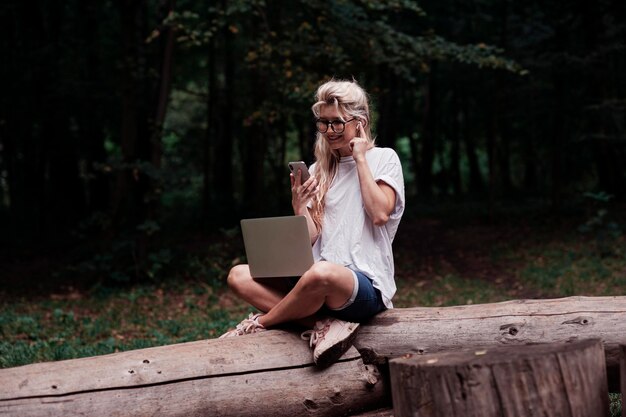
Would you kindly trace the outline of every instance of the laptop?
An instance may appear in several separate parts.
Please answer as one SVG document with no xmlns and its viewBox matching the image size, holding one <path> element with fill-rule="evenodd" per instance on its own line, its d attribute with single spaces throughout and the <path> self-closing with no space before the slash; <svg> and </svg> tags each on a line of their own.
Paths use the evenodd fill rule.
<svg viewBox="0 0 626 417">
<path fill-rule="evenodd" d="M 311 267 L 314 263 L 311 244 L 305 216 L 285 216 L 277 217 L 246 219 L 241 220 L 241 226 L 245 249 L 252 278 L 289 277 L 299 277 Z"/>
</svg>

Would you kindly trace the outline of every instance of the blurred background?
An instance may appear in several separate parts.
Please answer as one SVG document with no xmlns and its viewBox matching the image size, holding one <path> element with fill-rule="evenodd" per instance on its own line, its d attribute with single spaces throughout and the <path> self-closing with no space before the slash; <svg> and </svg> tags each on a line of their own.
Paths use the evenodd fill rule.
<svg viewBox="0 0 626 417">
<path fill-rule="evenodd" d="M 111 330 L 92 330 L 97 320 L 85 302 L 84 311 L 69 302 L 97 294 L 133 303 L 144 298 L 154 305 L 179 289 L 181 294 L 167 310 L 176 316 L 197 307 L 227 321 L 180 338 L 181 324 L 166 316 L 157 336 L 145 330 L 147 345 L 211 336 L 231 323 L 219 315 L 235 304 L 219 294 L 230 265 L 244 260 L 237 223 L 242 217 L 291 214 L 288 160 L 313 161 L 314 123 L 310 108 L 316 86 L 331 78 L 355 79 L 371 94 L 377 145 L 396 149 L 404 166 L 408 205 L 396 244 L 398 277 L 413 285 L 403 293 L 430 294 L 429 298 L 400 299 L 400 303 L 434 305 L 518 297 L 621 291 L 626 283 L 626 258 L 623 233 L 626 191 L 626 3 L 622 1 L 400 0 L 225 0 L 209 2 L 190 0 L 4 0 L 0 6 L 0 80 L 0 279 L 4 309 L 4 336 L 19 334 L 26 347 L 41 339 L 45 321 L 69 328 L 66 339 L 89 324 L 97 342 L 111 340 Z M 52 315 L 34 313 L 32 304 L 41 298 Z M 482 293 L 464 292 L 470 279 L 478 279 Z M 105 350 L 124 348 L 115 337 Z M 5 366 L 38 358 L 34 353 Z M 479 281 L 483 278 L 495 285 L 493 292 Z M 5 345 L 5 353 L 15 349 L 14 341 Z M 576 281 L 563 281 L 570 272 Z"/>
</svg>

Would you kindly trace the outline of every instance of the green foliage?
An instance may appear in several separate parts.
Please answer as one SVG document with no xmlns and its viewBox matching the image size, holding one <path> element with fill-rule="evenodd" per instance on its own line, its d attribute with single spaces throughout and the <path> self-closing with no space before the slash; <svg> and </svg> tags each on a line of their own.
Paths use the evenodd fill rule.
<svg viewBox="0 0 626 417">
<path fill-rule="evenodd" d="M 253 200 L 268 215 L 288 205 L 287 156 L 313 161 L 310 105 L 315 88 L 329 77 L 356 78 L 371 94 L 375 106 L 381 146 L 404 146 L 407 175 L 421 182 L 406 189 L 428 196 L 464 195 L 502 197 L 562 199 L 582 188 L 595 187 L 622 199 L 625 172 L 618 157 L 623 147 L 624 84 L 620 75 L 621 16 L 606 3 L 589 10 L 554 2 L 535 4 L 486 1 L 475 5 L 455 2 L 336 0 L 255 1 L 241 0 L 207 4 L 190 0 L 175 3 L 173 10 L 164 10 L 155 3 L 89 4 L 72 0 L 60 9 L 43 4 L 40 18 L 33 20 L 16 0 L 10 0 L 0 11 L 17 25 L 5 41 L 9 65 L 2 67 L 3 79 L 12 80 L 4 97 L 19 97 L 2 107 L 13 111 L 0 114 L 2 137 L 0 144 L 0 222 L 21 238 L 64 236 L 80 220 L 105 212 L 109 219 L 99 224 L 111 235 L 144 233 L 155 239 L 156 233 L 184 217 L 188 228 L 202 220 L 205 227 L 230 226 L 249 210 Z M 164 123 L 156 119 L 159 103 L 168 103 Z M 32 47 L 24 49 L 30 33 L 39 33 Z M 175 49 L 166 51 L 170 34 L 174 34 Z M 142 248 L 139 263 L 149 262 Z"/>
<path fill-rule="evenodd" d="M 609 408 L 610 416 L 613 417 L 621 417 L 622 401 L 621 394 L 617 393 L 609 393 Z"/>
<path fill-rule="evenodd" d="M 614 255 L 616 250 L 616 242 L 622 234 L 622 229 L 616 220 L 611 220 L 608 203 L 615 197 L 604 192 L 592 193 L 587 193 L 583 194 L 590 202 L 588 210 L 592 213 L 586 222 L 578 227 L 578 231 L 585 234 L 589 234 L 594 236 L 595 246 L 597 253 L 601 256 L 607 256 Z"/>
</svg>

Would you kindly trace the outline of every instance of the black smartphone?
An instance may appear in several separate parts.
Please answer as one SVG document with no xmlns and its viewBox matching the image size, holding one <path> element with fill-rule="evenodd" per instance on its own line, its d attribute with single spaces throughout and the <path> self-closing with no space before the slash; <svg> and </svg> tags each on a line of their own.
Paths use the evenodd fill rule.
<svg viewBox="0 0 626 417">
<path fill-rule="evenodd" d="M 309 179 L 310 178 L 310 174 L 306 165 L 303 161 L 293 161 L 288 163 L 290 171 L 293 173 L 294 177 L 297 175 L 298 170 L 301 170 L 301 183 L 303 183 Z"/>
</svg>

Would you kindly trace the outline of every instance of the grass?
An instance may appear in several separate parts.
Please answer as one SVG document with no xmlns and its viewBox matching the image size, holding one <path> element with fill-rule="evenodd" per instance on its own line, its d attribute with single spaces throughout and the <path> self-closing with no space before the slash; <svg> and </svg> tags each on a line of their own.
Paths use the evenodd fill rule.
<svg viewBox="0 0 626 417">
<path fill-rule="evenodd" d="M 36 302 L 26 299 L 16 300 L 4 305 L 0 314 L 0 367 L 16 366 L 40 361 L 57 360 L 112 353 L 120 351 L 196 340 L 215 337 L 232 325 L 245 310 L 244 306 L 234 303 L 230 307 L 220 304 L 218 293 L 211 287 L 201 282 L 195 282 L 188 285 L 177 284 L 140 286 L 127 289 L 103 289 L 85 294 L 75 291 L 68 294 L 53 294 Z"/>
<path fill-rule="evenodd" d="M 453 274 L 443 276 L 436 276 L 431 281 L 403 282 L 398 283 L 398 294 L 394 299 L 394 307 L 401 308 L 415 306 L 450 306 L 455 305 L 488 303 L 507 300 L 506 292 L 494 285 L 485 285 L 484 281 L 472 279 L 465 279 L 460 276 Z"/>
<path fill-rule="evenodd" d="M 79 288 L 68 286 L 47 294 L 19 295 L 0 292 L 0 367 L 12 367 L 36 362 L 76 358 L 216 337 L 240 321 L 251 310 L 229 293 L 224 283 L 227 271 L 232 264 L 239 262 L 240 242 L 228 247 L 224 242 L 208 246 L 215 249 L 185 258 L 184 264 L 168 270 L 175 277 L 142 284 L 119 286 L 96 285 Z M 433 218 L 404 222 L 394 243 L 398 291 L 394 300 L 395 307 L 426 306 L 442 306 L 496 302 L 518 298 L 549 298 L 576 295 L 622 295 L 626 293 L 626 238 L 621 234 L 608 243 L 603 241 L 601 251 L 594 236 L 578 233 L 574 223 L 545 226 L 550 222 L 486 225 L 480 221 L 456 224 Z M 621 405 L 618 396 L 612 395 L 612 416 Z M 238 242 L 239 235 L 230 233 L 228 239 Z"/>
<path fill-rule="evenodd" d="M 223 246 L 217 245 L 221 252 L 202 258 L 188 257 L 187 272 L 174 279 L 131 286 L 113 287 L 98 285 L 81 290 L 70 287 L 48 295 L 13 297 L 3 295 L 0 311 L 0 367 L 9 367 L 42 361 L 67 359 L 216 337 L 244 317 L 250 309 L 228 292 L 224 282 L 227 270 L 236 261 Z M 547 232 L 527 233 L 525 238 L 514 241 L 500 239 L 492 234 L 502 232 L 503 227 L 470 226 L 450 229 L 444 224 L 439 224 L 433 234 L 446 241 L 445 247 L 436 248 L 407 244 L 400 235 L 396 247 L 396 259 L 398 292 L 394 299 L 395 307 L 426 306 L 443 306 L 494 302 L 517 298 L 541 298 L 577 295 L 616 295 L 626 293 L 626 254 L 623 235 L 615 240 L 611 256 L 601 255 L 595 251 L 593 241 L 575 232 Z M 403 238 L 411 239 L 411 230 Z"/>
</svg>

